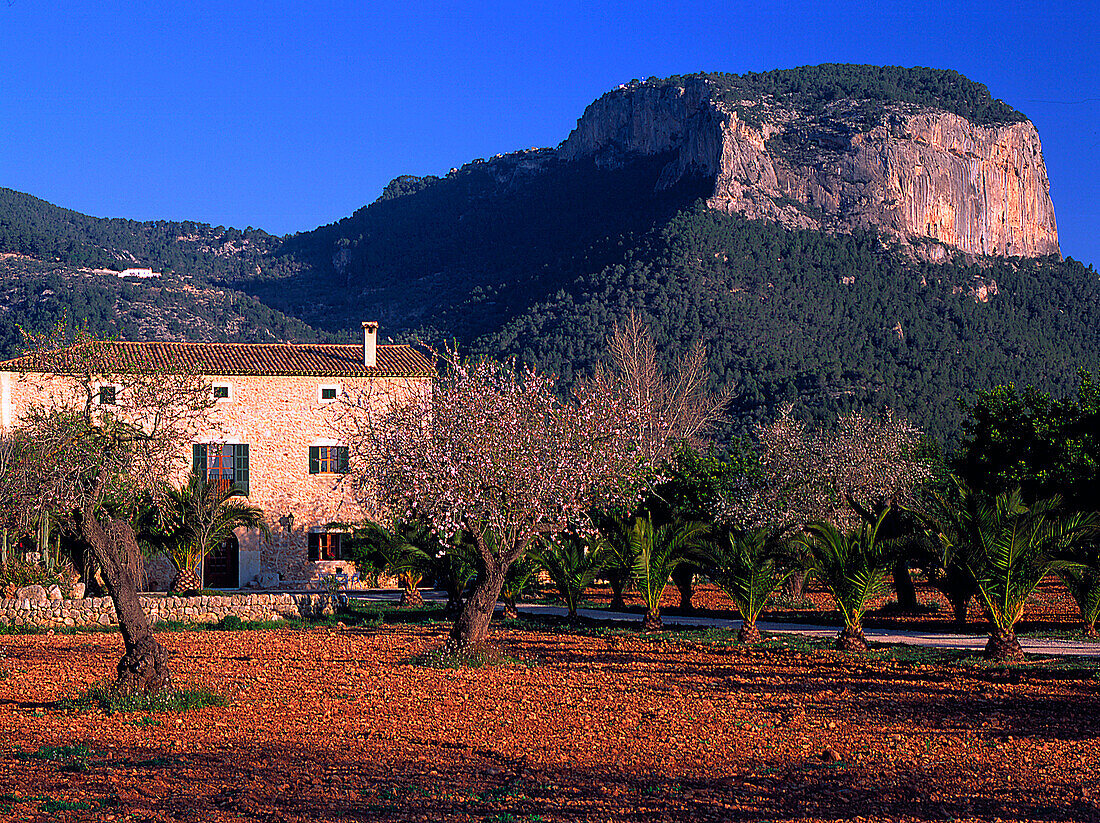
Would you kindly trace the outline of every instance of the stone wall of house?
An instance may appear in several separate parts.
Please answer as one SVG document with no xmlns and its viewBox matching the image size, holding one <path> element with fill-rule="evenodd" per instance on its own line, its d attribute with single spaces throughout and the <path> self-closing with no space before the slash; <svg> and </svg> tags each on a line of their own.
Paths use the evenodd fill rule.
<svg viewBox="0 0 1100 823">
<path fill-rule="evenodd" d="M 342 430 L 338 420 L 341 404 L 321 401 L 322 386 L 336 387 L 337 395 L 369 392 L 373 401 L 430 390 L 429 381 L 399 378 L 371 379 L 364 378 L 208 376 L 212 385 L 230 385 L 230 399 L 219 400 L 211 414 L 211 426 L 196 441 L 249 443 L 250 483 L 249 502 L 264 509 L 271 537 L 265 538 L 258 531 L 238 533 L 243 569 L 250 553 L 257 553 L 259 573 L 277 573 L 286 581 L 307 581 L 332 572 L 354 573 L 354 566 L 347 561 L 309 562 L 307 547 L 309 533 L 336 523 L 353 523 L 376 512 L 363 510 L 345 476 L 336 474 L 309 474 L 309 447 L 340 444 Z M 242 586 L 251 582 L 242 575 Z"/>
<path fill-rule="evenodd" d="M 267 621 L 318 615 L 329 601 L 329 594 L 271 594 L 179 597 L 141 596 L 140 601 L 151 622 L 172 621 L 188 623 L 214 623 L 229 615 L 234 615 L 245 621 Z M 84 598 L 39 602 L 28 599 L 0 599 L 0 625 L 39 627 L 113 626 L 118 624 L 111 598 Z"/>
<path fill-rule="evenodd" d="M 354 575 L 355 567 L 348 561 L 309 562 L 308 535 L 336 523 L 353 523 L 377 512 L 365 511 L 353 494 L 345 476 L 336 474 L 309 474 L 309 447 L 340 444 L 341 430 L 338 419 L 339 402 L 322 401 L 321 386 L 335 387 L 337 395 L 362 395 L 375 408 L 389 398 L 418 395 L 431 391 L 429 378 L 397 378 L 206 375 L 203 379 L 215 386 L 229 386 L 229 397 L 217 400 L 209 415 L 209 424 L 195 436 L 194 442 L 249 444 L 249 502 L 263 509 L 270 534 L 266 536 L 257 530 L 237 530 L 240 547 L 240 586 L 274 587 L 279 581 L 309 581 L 333 572 Z M 0 373 L 0 416 L 5 427 L 15 424 L 27 406 L 51 402 L 71 404 L 78 395 L 74 382 L 62 376 Z M 191 445 L 179 459 L 179 481 L 184 482 L 191 468 Z"/>
</svg>

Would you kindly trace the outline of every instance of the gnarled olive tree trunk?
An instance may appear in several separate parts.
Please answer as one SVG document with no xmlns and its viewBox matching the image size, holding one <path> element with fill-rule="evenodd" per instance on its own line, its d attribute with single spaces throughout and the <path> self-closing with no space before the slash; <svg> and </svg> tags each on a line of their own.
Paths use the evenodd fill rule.
<svg viewBox="0 0 1100 823">
<path fill-rule="evenodd" d="M 142 575 L 142 556 L 133 530 L 128 522 L 105 515 L 99 520 L 95 515 L 93 504 L 89 503 L 81 514 L 81 535 L 91 548 L 102 570 L 107 591 L 113 602 L 125 647 L 125 654 L 117 665 L 116 689 L 127 694 L 141 692 L 153 694 L 169 687 L 171 682 L 167 650 L 154 639 L 150 623 L 140 604 L 138 590 Z"/>
<path fill-rule="evenodd" d="M 523 554 L 529 541 L 501 550 L 499 557 L 491 551 L 481 533 L 474 527 L 471 531 L 475 538 L 477 549 L 476 556 L 477 576 L 470 595 L 463 605 L 450 634 L 451 641 L 462 646 L 479 644 L 486 640 L 491 619 L 504 584 L 508 568 Z"/>
</svg>

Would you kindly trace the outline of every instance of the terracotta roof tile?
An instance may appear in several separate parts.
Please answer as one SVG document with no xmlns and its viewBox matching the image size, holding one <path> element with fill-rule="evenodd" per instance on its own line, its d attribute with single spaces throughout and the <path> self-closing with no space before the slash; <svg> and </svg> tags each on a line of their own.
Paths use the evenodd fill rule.
<svg viewBox="0 0 1100 823">
<path fill-rule="evenodd" d="M 104 372 L 159 371 L 214 376 L 266 376 L 371 377 L 421 377 L 435 375 L 435 370 L 428 358 L 411 346 L 403 344 L 378 344 L 377 349 L 377 366 L 369 368 L 363 365 L 363 345 L 344 344 L 161 342 L 105 341 L 97 344 L 103 346 Z M 40 358 L 26 355 L 0 363 L 0 371 L 19 372 L 40 370 Z"/>
</svg>

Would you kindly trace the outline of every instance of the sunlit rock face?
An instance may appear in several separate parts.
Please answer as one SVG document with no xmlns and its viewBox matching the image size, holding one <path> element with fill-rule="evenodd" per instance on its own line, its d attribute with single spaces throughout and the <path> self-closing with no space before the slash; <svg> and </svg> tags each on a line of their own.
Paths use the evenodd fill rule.
<svg viewBox="0 0 1100 823">
<path fill-rule="evenodd" d="M 590 158 L 603 167 L 622 165 L 634 157 L 669 153 L 673 156 L 657 182 L 658 189 L 671 186 L 687 175 L 702 175 L 715 181 L 710 207 L 756 219 L 770 219 L 789 227 L 841 232 L 873 227 L 919 250 L 928 259 L 947 259 L 943 245 L 974 255 L 1037 256 L 1059 253 L 1056 223 L 1039 137 L 1031 121 L 984 127 L 950 112 L 904 103 L 881 105 L 870 123 L 862 101 L 837 100 L 815 113 L 800 111 L 779 100 L 721 102 L 705 78 L 689 78 L 682 84 L 636 83 L 614 90 L 590 105 L 556 155 L 566 161 Z"/>
</svg>

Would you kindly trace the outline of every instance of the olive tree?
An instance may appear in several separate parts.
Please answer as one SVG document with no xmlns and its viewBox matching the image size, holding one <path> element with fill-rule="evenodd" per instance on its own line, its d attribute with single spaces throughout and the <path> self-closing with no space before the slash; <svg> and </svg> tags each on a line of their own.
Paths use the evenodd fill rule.
<svg viewBox="0 0 1100 823">
<path fill-rule="evenodd" d="M 39 400 L 27 407 L 10 432 L 13 454 L 4 466 L 3 507 L 27 527 L 44 508 L 53 511 L 64 529 L 85 543 L 102 572 L 107 592 L 113 601 L 126 650 L 117 667 L 116 688 L 125 693 L 158 691 L 171 684 L 166 651 L 155 639 L 137 595 L 143 575 L 143 559 L 131 520 L 139 504 L 151 496 L 161 503 L 166 489 L 186 470 L 186 445 L 198 431 L 212 403 L 210 385 L 188 371 L 163 364 L 158 368 L 128 358 L 123 347 L 78 333 L 69 345 L 58 345 L 58 338 L 32 340 L 29 353 L 20 359 L 21 378 Z"/>
</svg>

